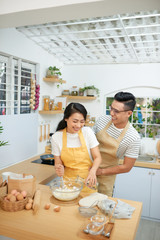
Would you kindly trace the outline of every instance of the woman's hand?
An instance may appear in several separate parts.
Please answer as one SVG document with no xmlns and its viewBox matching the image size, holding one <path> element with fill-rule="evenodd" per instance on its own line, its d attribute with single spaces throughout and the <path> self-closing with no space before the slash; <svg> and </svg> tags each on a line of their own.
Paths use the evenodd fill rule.
<svg viewBox="0 0 160 240">
<path fill-rule="evenodd" d="M 56 174 L 60 177 L 62 177 L 64 174 L 64 166 L 61 164 L 55 164 L 55 168 Z"/>
<path fill-rule="evenodd" d="M 88 176 L 85 181 L 85 184 L 90 187 L 91 187 L 95 186 L 97 182 L 96 173 L 95 169 L 91 168 L 89 172 Z"/>
</svg>

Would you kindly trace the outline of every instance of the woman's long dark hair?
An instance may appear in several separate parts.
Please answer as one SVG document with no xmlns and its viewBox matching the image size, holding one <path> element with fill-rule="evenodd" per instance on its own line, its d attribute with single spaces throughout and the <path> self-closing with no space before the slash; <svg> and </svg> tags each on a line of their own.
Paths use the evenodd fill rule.
<svg viewBox="0 0 160 240">
<path fill-rule="evenodd" d="M 86 121 L 87 111 L 83 105 L 79 103 L 70 103 L 66 108 L 64 112 L 64 114 L 63 118 L 59 123 L 56 130 L 57 131 L 61 130 L 67 127 L 67 123 L 66 123 L 65 119 L 68 119 L 72 114 L 77 113 L 81 113 Z"/>
</svg>

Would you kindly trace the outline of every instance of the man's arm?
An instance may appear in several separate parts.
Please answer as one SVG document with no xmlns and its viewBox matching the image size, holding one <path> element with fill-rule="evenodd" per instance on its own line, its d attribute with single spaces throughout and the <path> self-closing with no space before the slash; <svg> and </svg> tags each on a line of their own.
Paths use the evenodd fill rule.
<svg viewBox="0 0 160 240">
<path fill-rule="evenodd" d="M 98 169 L 96 173 L 98 175 L 111 175 L 123 173 L 129 172 L 132 168 L 133 167 L 136 160 L 136 158 L 134 158 L 124 157 L 124 161 L 122 165 L 112 166 L 114 167 L 101 168 L 103 169 L 99 168 Z"/>
</svg>

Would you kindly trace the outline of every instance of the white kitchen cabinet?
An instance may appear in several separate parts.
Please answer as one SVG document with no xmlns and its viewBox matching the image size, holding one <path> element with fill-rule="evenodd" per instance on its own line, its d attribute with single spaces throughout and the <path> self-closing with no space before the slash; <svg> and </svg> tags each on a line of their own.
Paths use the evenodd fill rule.
<svg viewBox="0 0 160 240">
<path fill-rule="evenodd" d="M 160 186 L 159 188 L 160 180 L 160 170 L 154 169 L 151 172 L 152 176 L 151 174 L 151 194 L 150 211 L 150 217 L 153 218 L 160 219 Z"/>
<path fill-rule="evenodd" d="M 128 173 L 121 174 L 117 175 L 115 184 L 114 193 L 114 197 L 131 200 L 144 202 L 143 203 L 143 207 L 142 214 L 143 217 L 151 218 L 160 219 L 160 193 L 159 189 L 160 175 L 160 170 L 145 168 L 137 167 L 133 167 L 131 171 Z"/>
</svg>

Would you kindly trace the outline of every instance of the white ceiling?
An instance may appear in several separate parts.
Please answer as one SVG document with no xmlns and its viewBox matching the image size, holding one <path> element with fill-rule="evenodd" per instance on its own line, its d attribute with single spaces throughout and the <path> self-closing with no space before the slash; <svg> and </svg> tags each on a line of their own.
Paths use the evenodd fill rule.
<svg viewBox="0 0 160 240">
<path fill-rule="evenodd" d="M 17 30 L 24 34 L 49 53 L 52 54 L 65 64 L 89 64 L 118 63 L 153 63 L 160 62 L 160 11 L 152 11 L 142 12 L 131 14 L 118 14 L 113 16 L 107 17 L 86 18 L 77 20 L 56 22 L 44 24 L 21 27 L 18 27 Z"/>
<path fill-rule="evenodd" d="M 14 4 L 10 4 L 10 0 L 0 0 L 1 7 L 0 10 L 0 28 L 6 28 L 15 27 L 33 41 L 51 54 L 55 56 L 65 64 L 91 64 L 114 63 L 149 63 L 160 62 L 160 0 L 84 0 L 45 0 L 14 0 Z"/>
</svg>

